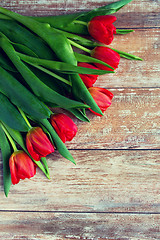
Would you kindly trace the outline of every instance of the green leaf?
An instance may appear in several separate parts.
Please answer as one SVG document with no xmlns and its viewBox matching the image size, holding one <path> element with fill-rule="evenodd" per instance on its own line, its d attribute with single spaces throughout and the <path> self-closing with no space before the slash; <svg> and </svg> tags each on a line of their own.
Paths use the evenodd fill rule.
<svg viewBox="0 0 160 240">
<path fill-rule="evenodd" d="M 92 48 L 94 48 L 98 46 L 104 46 L 106 45 L 93 41 L 83 41 L 82 39 L 80 40 L 81 39 L 78 39 L 74 40 L 76 44 L 87 47 Z"/>
<path fill-rule="evenodd" d="M 99 63 L 114 70 L 115 69 L 106 63 L 100 60 L 86 55 L 78 53 L 79 52 L 75 52 L 75 56 L 78 62 L 82 62 L 93 63 Z M 115 73 L 113 71 L 109 71 L 111 73 Z"/>
<path fill-rule="evenodd" d="M 7 71 L 16 72 L 17 71 L 14 67 L 12 63 L 8 58 L 4 52 L 2 52 L 1 48 L 0 51 L 0 66 L 1 66 L 7 70 Z"/>
<path fill-rule="evenodd" d="M 73 14 L 69 14 L 54 16 L 50 16 L 38 17 L 34 17 L 32 18 L 40 22 L 44 23 L 48 23 L 52 26 L 59 29 L 63 28 L 62 29 L 64 28 L 75 20 L 81 13 L 75 13 Z"/>
<path fill-rule="evenodd" d="M 11 150 L 9 142 L 1 126 L 0 127 L 0 146 L 2 154 L 3 164 L 3 178 L 4 192 L 6 197 L 8 196 L 11 184 L 11 177 L 9 165 L 9 159 L 12 153 Z"/>
<path fill-rule="evenodd" d="M 0 19 L 3 20 L 13 20 L 11 18 L 5 15 L 0 13 Z"/>
<path fill-rule="evenodd" d="M 50 178 L 49 170 L 48 166 L 47 161 L 45 157 L 43 157 L 42 156 L 41 161 L 43 164 L 45 168 L 47 177 L 48 177 L 49 180 Z"/>
<path fill-rule="evenodd" d="M 18 55 L 16 53 L 13 47 L 8 41 L 6 38 L 2 37 L 0 39 L 0 44 L 3 49 L 6 53 L 17 69 L 21 74 L 36 96 L 41 100 L 50 102 L 55 103 L 60 107 L 67 109 L 68 107 L 73 108 L 82 107 L 89 107 L 84 104 L 80 102 L 75 101 L 65 97 L 62 95 L 56 92 L 43 83 L 20 59 Z M 34 58 L 37 62 L 39 60 L 36 58 Z M 32 57 L 30 57 L 31 58 L 32 60 Z"/>
<path fill-rule="evenodd" d="M 32 72 L 45 84 L 50 88 L 64 96 L 66 96 L 66 92 L 67 94 L 71 92 L 71 86 L 71 82 L 69 81 L 68 76 L 67 74 L 58 73 L 54 74 L 59 76 L 54 77 L 47 72 L 49 71 L 49 72 L 53 73 L 53 72 L 49 70 L 45 68 L 47 71 L 41 71 L 43 70 L 36 67 L 30 65 L 30 64 L 26 65 L 31 69 Z M 69 85 L 61 81 L 59 81 L 59 77 L 64 79 L 70 82 L 70 84 Z M 35 65 L 34 63 L 33 65 Z"/>
<path fill-rule="evenodd" d="M 4 126 L 10 135 L 14 140 L 14 141 L 18 143 L 25 152 L 27 152 L 26 146 L 25 146 L 23 138 L 21 133 L 18 131 L 9 127 L 7 124 L 3 123 Z"/>
<path fill-rule="evenodd" d="M 10 74 L 2 68 L 0 66 L 0 92 L 1 92 L 7 96 L 13 104 L 14 104 L 20 108 L 26 113 L 33 116 L 38 119 L 41 118 L 47 118 L 50 116 L 50 112 L 42 102 L 34 95 L 28 90 L 20 83 Z"/>
<path fill-rule="evenodd" d="M 143 61 L 143 59 L 139 57 L 125 52 L 115 49 L 114 49 L 110 47 L 109 48 L 111 49 L 118 53 L 119 53 L 120 56 L 127 59 L 132 60 L 136 60 Z"/>
<path fill-rule="evenodd" d="M 43 72 L 44 72 L 53 77 L 66 84 L 70 86 L 71 86 L 71 82 L 66 79 L 65 79 L 53 72 L 47 69 L 36 64 L 30 63 L 29 64 L 38 69 L 42 71 Z"/>
<path fill-rule="evenodd" d="M 42 23 L 39 22 L 30 17 L 20 15 L 20 14 L 10 11 L 7 9 L 0 7 L 0 12 L 14 19 L 22 24 L 28 28 L 36 34 L 46 42 L 50 47 L 59 59 L 65 62 L 68 62 L 74 65 L 76 65 L 76 60 L 74 56 L 73 50 L 67 38 L 62 34 L 58 32 L 48 24 Z"/>
<path fill-rule="evenodd" d="M 17 53 L 18 55 L 21 59 L 29 64 L 32 63 L 43 66 L 44 67 L 55 71 L 59 71 L 64 73 L 71 74 L 77 73 L 80 74 L 91 74 L 102 75 L 108 73 L 113 73 L 113 71 L 100 70 L 76 66 L 73 65 L 68 63 L 61 62 L 48 60 L 44 59 L 36 58 L 19 53 Z M 97 62 L 101 63 L 106 66 L 112 69 L 113 69 L 112 67 L 105 63 L 99 60 L 93 60 L 93 58 L 89 58 L 91 59 L 95 62 Z M 81 55 L 77 55 L 77 53 L 76 53 L 76 57 Z M 87 56 L 83 58 L 87 59 Z"/>
<path fill-rule="evenodd" d="M 0 8 L 0 12 L 18 21 L 27 27 L 32 31 L 35 33 L 45 41 L 55 53 L 58 58 L 66 63 L 76 66 L 77 64 L 76 58 L 75 58 L 73 50 L 67 38 L 61 33 L 59 33 L 48 24 L 39 23 L 39 22 L 34 20 L 29 17 L 23 16 L 16 13 L 10 11 L 1 7 Z M 71 76 L 72 82 L 72 87 L 73 85 L 73 79 L 74 81 L 74 88 L 73 86 L 74 92 L 74 96 L 76 92 L 77 96 L 74 97 L 78 97 L 81 98 L 84 102 L 92 104 L 90 106 L 92 110 L 101 114 L 102 114 L 101 110 L 99 108 L 92 97 L 80 82 L 78 78 L 79 76 L 78 74 L 74 74 Z M 80 95 L 76 89 L 77 87 L 79 90 L 79 87 L 82 87 Z"/>
<path fill-rule="evenodd" d="M 80 120 L 86 122 L 90 122 L 90 121 L 86 115 L 87 114 L 83 114 L 85 113 L 80 109 L 68 109 L 69 113 L 70 112 L 76 117 Z"/>
<path fill-rule="evenodd" d="M 93 111 L 100 114 L 100 115 L 104 115 L 103 114 L 101 110 L 98 106 L 89 92 L 87 88 L 78 74 L 73 74 L 70 76 L 72 83 L 72 93 L 75 98 L 75 99 L 79 98 L 85 102 L 87 104 L 88 104 Z"/>
<path fill-rule="evenodd" d="M 70 14 L 55 16 L 39 17 L 35 17 L 33 18 L 39 22 L 43 23 L 47 23 L 52 27 L 70 32 L 77 33 L 86 33 L 88 34 L 87 26 L 85 25 L 79 24 L 75 24 L 74 21 L 84 13 L 73 13 L 75 14 Z"/>
<path fill-rule="evenodd" d="M 38 57 L 38 55 L 36 54 L 30 49 L 29 48 L 22 44 L 10 42 L 14 45 L 15 50 L 22 53 L 27 54 L 34 57 Z"/>
<path fill-rule="evenodd" d="M 17 22 L 12 19 L 13 20 L 0 20 L 0 30 L 10 41 L 16 45 L 16 49 L 18 49 L 18 48 L 24 51 L 23 53 L 26 53 L 26 51 L 29 51 L 37 55 L 38 57 L 48 59 L 52 59 L 52 61 L 55 57 L 52 50 L 44 43 L 44 41 L 33 33 L 23 26 L 22 26 Z"/>
<path fill-rule="evenodd" d="M 95 9 L 94 9 L 90 11 L 77 13 L 69 15 L 41 17 L 35 18 L 36 20 L 41 22 L 48 23 L 53 27 L 70 32 L 80 34 L 87 34 L 88 36 L 88 29 L 86 25 L 83 24 L 89 22 L 92 18 L 96 16 L 113 14 L 114 13 L 121 9 L 121 8 L 133 0 L 121 0 Z M 82 24 L 80 22 L 81 20 Z"/>
<path fill-rule="evenodd" d="M 17 49 L 15 50 L 25 54 L 27 54 L 34 57 L 38 57 L 37 54 L 33 53 L 35 52 L 33 51 L 29 48 L 23 44 L 17 43 L 15 43 L 9 40 L 9 38 L 7 38 L 5 34 L 1 33 L 0 34 L 0 35 L 6 39 L 7 39 L 7 41 L 11 43 L 13 46 L 14 44 L 14 48 Z"/>
<path fill-rule="evenodd" d="M 29 128 L 25 121 L 24 120 L 20 113 L 17 109 L 9 100 L 4 94 L 0 93 L 0 119 L 12 128 L 20 131 L 25 132 L 29 130 Z"/>
<path fill-rule="evenodd" d="M 114 2 L 104 6 L 92 10 L 87 13 L 82 14 L 81 16 L 77 18 L 78 20 L 82 21 L 89 22 L 93 17 L 103 15 L 107 15 L 112 14 L 118 11 L 127 4 L 133 0 L 119 0 L 121 1 Z"/>
<path fill-rule="evenodd" d="M 61 30 L 57 29 L 57 31 L 58 31 L 65 35 L 68 39 L 72 39 L 73 40 L 77 43 L 81 44 L 81 45 L 85 46 L 94 47 L 103 45 L 89 39 L 83 37 L 76 34 L 71 33 Z"/>
</svg>

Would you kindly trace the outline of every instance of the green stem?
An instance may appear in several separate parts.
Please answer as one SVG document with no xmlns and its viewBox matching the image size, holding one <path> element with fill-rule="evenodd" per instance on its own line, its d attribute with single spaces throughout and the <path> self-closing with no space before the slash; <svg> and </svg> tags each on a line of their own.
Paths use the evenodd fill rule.
<svg viewBox="0 0 160 240">
<path fill-rule="evenodd" d="M 62 82 L 63 82 L 68 85 L 71 86 L 72 86 L 71 82 L 70 82 L 66 79 L 65 79 L 62 77 L 58 75 L 51 71 L 50 71 L 47 69 L 43 67 L 36 64 L 34 64 L 30 62 L 25 61 L 27 62 L 27 63 L 44 72 L 48 74 L 49 75 L 50 75 L 59 80 Z"/>
<path fill-rule="evenodd" d="M 69 39 L 68 40 L 70 43 L 72 45 L 90 54 L 91 52 L 91 50 L 86 48 L 79 44 Z"/>
<path fill-rule="evenodd" d="M 68 38 L 73 40 L 77 42 L 78 40 L 78 43 L 82 44 L 84 46 L 96 47 L 97 46 L 102 46 L 102 44 L 100 44 L 86 38 L 79 36 L 79 35 L 64 31 L 65 30 L 56 29 L 56 31 L 62 33 Z"/>
<path fill-rule="evenodd" d="M 116 34 L 127 34 L 135 31 L 131 29 L 116 29 Z"/>
<path fill-rule="evenodd" d="M 50 178 L 49 174 L 46 169 L 41 162 L 42 161 L 36 161 L 30 156 L 33 161 L 40 169 L 46 176 L 49 180 Z M 28 153 L 28 155 L 29 155 L 29 154 Z"/>
<path fill-rule="evenodd" d="M 143 61 L 143 59 L 134 55 L 128 53 L 115 49 L 108 46 L 107 47 L 109 48 L 118 53 L 119 53 L 119 54 L 121 57 L 126 58 L 130 60 L 136 60 Z"/>
<path fill-rule="evenodd" d="M 32 127 L 29 122 L 24 112 L 18 107 L 18 109 L 25 121 L 31 130 Z"/>
<path fill-rule="evenodd" d="M 75 20 L 74 19 L 74 23 L 77 23 L 83 25 L 88 26 L 88 23 L 83 21 Z"/>
<path fill-rule="evenodd" d="M 5 127 L 2 122 L 0 122 L 1 126 L 7 137 L 11 144 L 14 151 L 17 151 L 17 148 L 15 143 L 11 136 Z"/>
</svg>

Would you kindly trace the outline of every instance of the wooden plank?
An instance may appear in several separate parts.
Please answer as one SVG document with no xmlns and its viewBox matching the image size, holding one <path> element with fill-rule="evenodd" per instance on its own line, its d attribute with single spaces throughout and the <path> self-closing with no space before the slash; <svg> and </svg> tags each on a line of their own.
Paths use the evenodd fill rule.
<svg viewBox="0 0 160 240">
<path fill-rule="evenodd" d="M 159 117 L 160 112 L 159 107 L 160 89 L 109 89 L 114 95 L 114 97 L 111 105 L 104 114 L 103 117 L 96 116 L 88 111 L 87 114 L 90 120 L 90 123 L 86 122 L 82 122 L 74 118 L 73 119 L 78 127 L 78 131 L 76 137 L 70 142 L 66 143 L 67 147 L 71 149 L 128 149 L 159 149 L 160 147 L 159 126 L 160 128 Z"/>
<path fill-rule="evenodd" d="M 56 153 L 52 154 L 48 159 L 48 163 L 50 171 L 51 180 L 46 179 L 40 171 L 30 180 L 27 179 L 23 180 L 18 184 L 11 187 L 11 191 L 8 198 L 4 197 L 2 186 L 2 178 L 1 176 L 0 191 L 0 210 L 37 211 L 61 211 L 94 212 L 99 212 L 103 213 L 108 212 L 146 212 L 160 212 L 160 166 L 159 151 L 98 151 L 71 151 L 77 162 L 76 166 L 61 157 Z"/>
<path fill-rule="evenodd" d="M 160 192 L 159 187 L 160 179 L 159 175 L 160 169 L 159 151 L 160 147 L 159 128 L 159 64 L 159 45 L 158 41 L 160 21 L 158 17 L 159 9 L 159 1 L 147 0 L 135 0 L 115 14 L 117 18 L 116 27 L 126 28 L 131 27 L 137 30 L 126 36 L 115 36 L 112 46 L 139 56 L 143 58 L 144 62 L 132 62 L 125 60 L 121 60 L 120 66 L 114 75 L 110 74 L 99 78 L 95 85 L 111 89 L 115 96 L 112 105 L 101 118 L 88 113 L 91 123 L 83 123 L 73 118 L 79 129 L 78 134 L 72 142 L 66 144 L 70 150 L 77 162 L 76 166 L 64 159 L 56 152 L 48 157 L 51 180 L 46 179 L 38 169 L 36 176 L 29 180 L 27 179 L 12 187 L 8 199 L 3 195 L 2 171 L 0 177 L 0 239 L 15 239 L 20 240 L 24 239 L 33 240 L 37 239 L 52 240 L 72 239 L 121 240 L 151 240 L 160 238 Z M 28 0 L 4 0 L 0 5 L 7 8 L 25 15 L 44 15 L 61 14 L 93 9 L 105 5 L 110 0 L 102 1 L 93 0 L 85 1 L 70 1 L 40 0 L 36 1 Z M 0 161 L 0 167 L 2 170 L 2 161 Z M 142 151 L 137 149 L 147 149 Z"/>
<path fill-rule="evenodd" d="M 63 0 L 59 1 L 53 0 L 41 0 L 37 1 L 29 0 L 23 1 L 25 0 L 15 0 L 13 1 L 5 0 L 0 3 L 1 6 L 25 15 L 35 16 L 36 15 L 40 16 L 53 15 L 57 15 L 76 12 L 92 10 L 92 9 L 106 5 L 107 3 L 114 2 L 114 0 L 110 1 L 109 0 L 101 1 L 94 0 L 94 1 L 89 0 L 81 1 L 77 0 L 73 1 L 69 0 Z M 119 20 L 118 26 L 121 27 L 131 26 L 132 27 L 156 27 L 160 26 L 160 21 L 158 17 L 159 11 L 159 1 L 147 0 L 135 0 L 130 3 L 120 10 L 116 15 Z"/>
<path fill-rule="evenodd" d="M 111 240 L 148 240 L 159 239 L 160 235 L 160 216 L 155 214 L 144 215 L 130 214 L 93 214 L 83 213 L 79 214 L 75 213 L 32 213 L 28 212 L 24 213 L 14 212 L 1 212 L 0 230 L 0 234 L 1 240 L 9 240 L 13 239 L 22 240 L 26 239 L 29 240 L 41 239 L 46 240 L 61 240 L 65 239 L 72 240 L 76 239 L 89 240 L 102 240 L 106 239 Z"/>
<path fill-rule="evenodd" d="M 133 61 L 121 58 L 119 66 L 116 70 L 114 74 L 107 74 L 99 77 L 94 86 L 109 87 L 113 88 L 116 87 L 160 87 L 160 69 L 159 65 L 160 59 L 160 50 L 158 42 L 159 42 L 160 30 L 158 29 L 154 29 L 140 30 L 136 29 L 135 32 L 123 36 L 121 35 L 115 35 L 113 42 L 110 46 L 113 48 L 141 57 L 144 61 Z"/>
</svg>

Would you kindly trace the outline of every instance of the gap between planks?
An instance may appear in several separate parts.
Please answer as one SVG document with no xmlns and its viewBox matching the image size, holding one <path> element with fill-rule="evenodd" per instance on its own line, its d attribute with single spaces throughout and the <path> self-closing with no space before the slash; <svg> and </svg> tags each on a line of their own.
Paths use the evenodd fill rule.
<svg viewBox="0 0 160 240">
<path fill-rule="evenodd" d="M 143 212 L 139 211 L 139 212 L 134 211 L 132 212 L 133 211 L 128 212 L 122 211 L 123 212 L 113 211 L 103 211 L 105 212 L 101 211 L 64 211 L 56 210 L 58 211 L 54 210 L 55 211 L 49 210 L 48 211 L 42 210 L 43 211 L 39 210 L 36 211 L 32 210 L 0 210 L 0 213 L 55 213 L 68 214 L 66 213 L 71 214 L 111 214 L 124 215 L 122 214 L 129 215 L 160 215 L 160 212 Z"/>
</svg>

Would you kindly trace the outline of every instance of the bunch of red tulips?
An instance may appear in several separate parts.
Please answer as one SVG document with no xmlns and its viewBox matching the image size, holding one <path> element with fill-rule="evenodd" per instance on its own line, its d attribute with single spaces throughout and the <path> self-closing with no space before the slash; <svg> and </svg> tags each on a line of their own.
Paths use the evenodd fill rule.
<svg viewBox="0 0 160 240">
<path fill-rule="evenodd" d="M 116 29 L 113 23 L 116 21 L 116 17 L 109 14 L 117 11 L 130 1 L 120 1 L 89 12 L 62 16 L 38 17 L 33 18 L 22 16 L 2 8 L 0 8 L 0 64 L 0 73 L 2 77 L 0 81 L 0 101 L 5 103 L 6 108 L 0 109 L 0 147 L 2 152 L 4 177 L 4 190 L 7 197 L 11 183 L 16 184 L 22 179 L 33 177 L 36 173 L 37 165 L 49 179 L 49 170 L 47 165 L 46 156 L 53 153 L 56 148 L 61 155 L 75 163 L 74 159 L 68 151 L 64 144 L 67 141 L 71 141 L 77 133 L 77 127 L 71 118 L 67 115 L 63 113 L 54 113 L 51 109 L 54 107 L 62 108 L 72 113 L 79 119 L 83 121 L 90 121 L 87 117 L 85 109 L 89 109 L 93 113 L 99 116 L 103 116 L 103 114 L 111 104 L 113 95 L 109 90 L 99 87 L 93 87 L 99 75 L 108 73 L 113 74 L 120 61 L 120 57 L 136 60 L 143 60 L 138 57 L 112 48 L 108 46 L 113 40 L 115 34 L 125 34 L 133 31 L 129 30 Z M 32 43 L 42 44 L 41 48 L 45 48 L 44 53 L 36 50 L 36 45 L 32 48 L 30 42 L 24 43 L 11 34 L 7 30 L 14 26 L 17 31 L 17 29 L 30 37 L 29 29 L 35 34 L 32 38 Z M 74 51 L 71 46 L 77 47 L 88 54 L 81 54 Z M 7 120 L 10 113 L 13 117 L 11 121 Z M 24 25 L 24 29 L 16 23 L 19 22 Z M 91 39 L 79 35 L 89 35 Z M 41 37 L 43 42 L 37 42 Z M 47 43 L 44 47 L 43 40 Z M 48 43 L 49 50 L 45 47 Z M 7 145 L 10 150 L 6 151 Z M 26 99 L 30 100 L 29 104 Z M 13 154 L 9 155 L 13 150 Z M 17 74 L 15 78 L 15 71 Z M 17 94 L 21 91 L 20 95 Z"/>
</svg>

